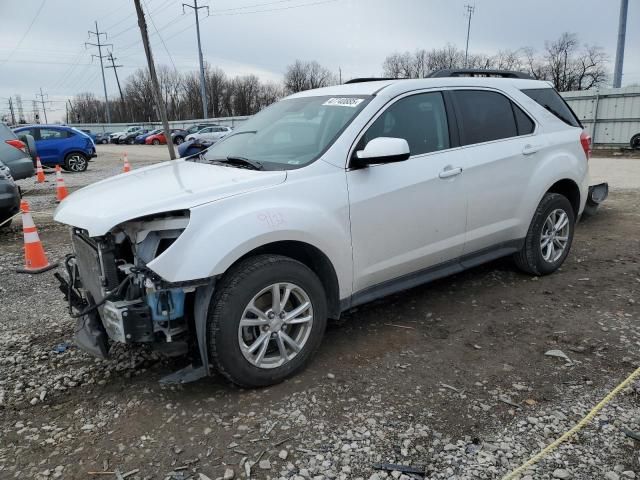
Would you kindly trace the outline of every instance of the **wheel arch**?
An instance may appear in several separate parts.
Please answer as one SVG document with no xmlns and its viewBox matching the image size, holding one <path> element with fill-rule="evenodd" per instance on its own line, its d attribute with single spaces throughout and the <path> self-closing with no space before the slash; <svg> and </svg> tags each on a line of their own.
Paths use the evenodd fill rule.
<svg viewBox="0 0 640 480">
<path fill-rule="evenodd" d="M 581 202 L 581 195 L 579 186 L 571 179 L 566 178 L 555 182 L 545 193 L 555 193 L 563 195 L 568 199 L 572 206 L 576 220 L 578 218 Z"/>
<path fill-rule="evenodd" d="M 329 318 L 335 319 L 339 318 L 341 310 L 340 308 L 339 287 L 338 277 L 334 267 L 328 256 L 317 247 L 305 242 L 297 240 L 283 240 L 268 243 L 260 246 L 246 253 L 236 260 L 232 266 L 249 257 L 262 254 L 273 254 L 285 256 L 301 262 L 315 273 L 322 283 L 326 293 Z"/>
</svg>

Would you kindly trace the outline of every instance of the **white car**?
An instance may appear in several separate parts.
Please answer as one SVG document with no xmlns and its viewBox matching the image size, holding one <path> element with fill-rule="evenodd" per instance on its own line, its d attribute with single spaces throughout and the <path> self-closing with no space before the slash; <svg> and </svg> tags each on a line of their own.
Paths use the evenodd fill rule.
<svg viewBox="0 0 640 480">
<path fill-rule="evenodd" d="M 142 130 L 144 128 L 138 124 L 134 126 L 129 126 L 125 131 L 114 132 L 109 135 L 111 143 L 119 143 L 121 138 L 123 138 L 130 134 L 135 133 Z"/>
<path fill-rule="evenodd" d="M 209 140 L 214 142 L 219 140 L 225 136 L 232 132 L 232 130 L 230 127 L 222 126 L 209 126 L 193 134 L 191 134 L 186 137 L 186 141 L 195 140 Z"/>
<path fill-rule="evenodd" d="M 357 305 L 499 258 L 512 255 L 517 266 L 534 276 L 552 273 L 564 263 L 572 243 L 574 226 L 587 201 L 590 139 L 569 107 L 546 82 L 517 78 L 439 77 L 415 80 L 364 81 L 297 93 L 263 110 L 200 156 L 161 163 L 104 180 L 73 193 L 57 207 L 54 220 L 72 226 L 74 254 L 66 263 L 70 281 L 60 279 L 79 320 L 75 342 L 84 349 L 104 357 L 111 342 L 148 343 L 177 355 L 197 344 L 195 364 L 170 376 L 166 381 L 190 381 L 216 370 L 238 385 L 253 387 L 275 384 L 298 371 L 310 360 L 321 343 L 326 323 Z"/>
</svg>

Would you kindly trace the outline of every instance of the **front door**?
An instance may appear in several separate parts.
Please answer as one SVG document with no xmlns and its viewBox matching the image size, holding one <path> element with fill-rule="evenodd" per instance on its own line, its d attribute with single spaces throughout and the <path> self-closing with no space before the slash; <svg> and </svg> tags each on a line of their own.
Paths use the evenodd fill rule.
<svg viewBox="0 0 640 480">
<path fill-rule="evenodd" d="M 464 244 L 467 202 L 464 184 L 464 173 L 459 167 L 463 159 L 461 149 L 451 149 L 448 118 L 441 92 L 427 92 L 405 96 L 397 100 L 382 112 L 368 128 L 358 143 L 356 150 L 361 150 L 368 141 L 378 137 L 393 137 L 407 139 L 412 156 L 406 161 L 378 165 L 347 171 L 349 194 L 354 270 L 354 293 L 407 275 L 455 261 L 461 255 Z"/>
</svg>

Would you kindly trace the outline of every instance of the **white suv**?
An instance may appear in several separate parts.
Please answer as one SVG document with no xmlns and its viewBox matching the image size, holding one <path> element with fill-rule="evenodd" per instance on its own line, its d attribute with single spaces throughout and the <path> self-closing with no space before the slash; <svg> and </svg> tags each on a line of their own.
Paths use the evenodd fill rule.
<svg viewBox="0 0 640 480">
<path fill-rule="evenodd" d="M 590 140 L 565 102 L 546 82 L 517 78 L 438 77 L 418 80 L 364 81 L 297 93 L 265 109 L 199 156 L 154 165 L 96 183 L 71 195 L 56 209 L 55 220 L 72 226 L 74 253 L 66 261 L 70 281 L 59 277 L 79 320 L 76 340 L 83 349 L 104 357 L 111 342 L 148 343 L 171 354 L 192 353 L 195 364 L 168 377 L 166 381 L 190 381 L 216 370 L 241 386 L 265 386 L 282 380 L 303 368 L 319 346 L 328 320 L 357 305 L 511 254 L 520 269 L 537 276 L 557 271 L 570 251 L 575 223 L 587 201 Z"/>
</svg>

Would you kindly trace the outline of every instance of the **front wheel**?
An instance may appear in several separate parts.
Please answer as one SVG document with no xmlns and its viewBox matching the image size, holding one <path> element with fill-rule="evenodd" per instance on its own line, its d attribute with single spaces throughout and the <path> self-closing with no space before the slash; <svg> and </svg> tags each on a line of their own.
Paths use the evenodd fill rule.
<svg viewBox="0 0 640 480">
<path fill-rule="evenodd" d="M 315 273 L 303 264 L 290 258 L 277 255 L 260 255 L 241 261 L 226 274 L 218 285 L 209 310 L 208 323 L 208 340 L 211 359 L 217 370 L 232 382 L 243 387 L 262 387 L 278 383 L 302 369 L 312 357 L 320 344 L 326 327 L 327 306 L 324 288 Z"/>
<path fill-rule="evenodd" d="M 184 139 L 182 137 L 178 136 L 174 139 L 174 143 L 177 145 L 179 145 L 184 142 Z"/>
<path fill-rule="evenodd" d="M 633 136 L 630 142 L 630 146 L 631 148 L 636 150 L 640 150 L 640 134 L 637 134 Z"/>
<path fill-rule="evenodd" d="M 86 156 L 80 153 L 70 153 L 65 159 L 63 168 L 68 171 L 75 172 L 83 172 L 87 170 L 88 164 L 88 160 Z"/>
<path fill-rule="evenodd" d="M 160 145 L 160 141 L 158 139 L 154 139 L 152 142 L 153 145 Z"/>
<path fill-rule="evenodd" d="M 515 264 L 524 272 L 536 275 L 545 275 L 555 272 L 564 262 L 569 252 L 573 239 L 575 223 L 575 217 L 572 205 L 565 196 L 555 193 L 547 193 L 542 199 L 535 212 L 526 237 L 522 250 L 514 255 Z"/>
</svg>

